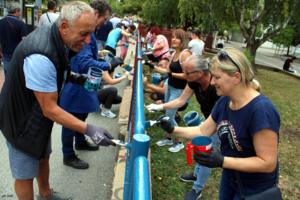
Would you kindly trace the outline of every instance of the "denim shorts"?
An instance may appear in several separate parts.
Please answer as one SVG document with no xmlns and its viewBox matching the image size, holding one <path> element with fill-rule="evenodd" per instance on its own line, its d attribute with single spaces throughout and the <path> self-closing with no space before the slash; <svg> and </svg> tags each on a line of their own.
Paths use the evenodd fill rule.
<svg viewBox="0 0 300 200">
<path fill-rule="evenodd" d="M 19 180 L 32 179 L 38 176 L 39 168 L 39 160 L 30 156 L 19 150 L 13 146 L 7 141 L 8 150 L 9 154 L 9 158 L 10 166 L 13 178 Z M 49 139 L 46 151 L 44 157 L 46 157 L 50 155 L 52 150 L 51 149 L 51 139 Z"/>
</svg>

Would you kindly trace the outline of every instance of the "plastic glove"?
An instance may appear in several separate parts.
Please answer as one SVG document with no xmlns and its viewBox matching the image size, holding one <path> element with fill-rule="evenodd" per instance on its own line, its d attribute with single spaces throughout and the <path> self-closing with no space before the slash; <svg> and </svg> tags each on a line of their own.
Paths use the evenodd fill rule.
<svg viewBox="0 0 300 200">
<path fill-rule="evenodd" d="M 151 68 L 154 69 L 154 64 L 147 61 L 145 61 L 145 65 L 147 65 Z"/>
<path fill-rule="evenodd" d="M 165 115 L 160 116 L 157 120 L 156 119 L 158 125 L 160 125 L 166 132 L 171 133 L 174 131 L 174 126 L 171 121 L 169 117 Z"/>
<path fill-rule="evenodd" d="M 160 111 L 163 110 L 163 104 L 151 104 L 145 107 L 149 110 L 148 111 L 152 112 L 156 111 Z"/>
<path fill-rule="evenodd" d="M 198 151 L 197 150 L 197 154 L 199 154 L 199 156 L 195 154 L 194 153 L 194 157 L 195 161 L 201 165 L 211 168 L 222 167 L 224 160 L 224 156 L 218 150 L 214 149 L 213 150 L 211 153 L 209 153 Z"/>
<path fill-rule="evenodd" d="M 87 124 L 86 131 L 86 135 L 90 137 L 96 145 L 107 146 L 111 145 L 116 146 L 116 144 L 110 140 L 113 139 L 113 138 L 106 129 L 89 124 Z"/>
<path fill-rule="evenodd" d="M 161 73 L 160 82 L 168 78 L 169 78 L 170 73 L 163 73 L 162 75 Z"/>
<path fill-rule="evenodd" d="M 87 76 L 86 74 L 80 74 L 72 72 L 70 75 L 71 76 L 68 76 L 66 81 L 68 82 L 72 82 L 71 83 L 79 85 L 84 86 L 85 82 L 86 82 L 88 77 Z"/>
</svg>

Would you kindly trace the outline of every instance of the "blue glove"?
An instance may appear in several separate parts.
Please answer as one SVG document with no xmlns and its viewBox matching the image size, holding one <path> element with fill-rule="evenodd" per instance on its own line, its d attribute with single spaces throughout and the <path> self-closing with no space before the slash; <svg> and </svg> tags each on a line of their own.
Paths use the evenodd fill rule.
<svg viewBox="0 0 300 200">
<path fill-rule="evenodd" d="M 86 135 L 89 136 L 96 145 L 107 146 L 111 145 L 116 146 L 116 144 L 110 140 L 113 139 L 113 138 L 106 129 L 89 124 L 87 124 L 86 131 Z"/>
</svg>

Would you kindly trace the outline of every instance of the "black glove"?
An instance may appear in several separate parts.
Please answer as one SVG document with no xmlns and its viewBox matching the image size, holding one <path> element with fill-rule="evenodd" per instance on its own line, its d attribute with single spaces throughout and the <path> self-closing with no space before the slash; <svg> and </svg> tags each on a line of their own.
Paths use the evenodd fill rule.
<svg viewBox="0 0 300 200">
<path fill-rule="evenodd" d="M 171 133 L 174 131 L 174 126 L 171 121 L 169 117 L 165 115 L 160 116 L 157 120 L 157 124 L 161 126 L 166 132 Z"/>
<path fill-rule="evenodd" d="M 107 61 L 103 58 L 100 58 L 99 56 L 98 61 L 102 62 L 106 62 Z"/>
<path fill-rule="evenodd" d="M 83 86 L 87 79 L 88 78 L 86 74 L 83 74 L 73 73 L 69 76 L 68 76 L 66 81 L 68 82 L 72 82 L 71 83 Z"/>
<path fill-rule="evenodd" d="M 110 140 L 113 139 L 113 138 L 106 129 L 89 124 L 87 124 L 86 131 L 86 135 L 90 137 L 96 145 L 107 146 L 111 145 L 116 146 L 116 144 Z"/>
<path fill-rule="evenodd" d="M 146 60 L 144 64 L 149 66 L 150 68 L 154 69 L 154 64 L 152 63 L 150 63 L 147 61 Z"/>
<path fill-rule="evenodd" d="M 201 165 L 211 168 L 222 167 L 224 160 L 224 156 L 216 149 L 212 149 L 214 150 L 210 153 L 207 153 L 199 151 L 196 153 L 200 155 L 198 157 L 195 153 L 194 156 L 195 161 Z"/>
<path fill-rule="evenodd" d="M 163 73 L 162 75 L 161 73 L 160 82 L 168 78 L 169 78 L 169 73 Z"/>
<path fill-rule="evenodd" d="M 112 69 L 113 71 L 118 65 L 122 65 L 124 62 L 122 59 L 122 58 L 116 56 L 112 58 L 110 62 Z"/>
</svg>

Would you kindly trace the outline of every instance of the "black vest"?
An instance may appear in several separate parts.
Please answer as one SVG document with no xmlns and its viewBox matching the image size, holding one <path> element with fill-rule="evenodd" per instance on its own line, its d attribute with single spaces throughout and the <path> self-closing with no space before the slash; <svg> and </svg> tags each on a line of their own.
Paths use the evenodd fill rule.
<svg viewBox="0 0 300 200">
<path fill-rule="evenodd" d="M 0 96 L 0 129 L 8 141 L 12 145 L 25 153 L 38 159 L 42 158 L 45 152 L 51 133 L 53 125 L 53 121 L 43 116 L 40 106 L 32 90 L 26 88 L 23 68 L 24 60 L 26 57 L 32 54 L 40 54 L 44 55 L 50 59 L 56 68 L 58 93 L 62 86 L 64 78 L 64 71 L 69 69 L 69 60 L 66 54 L 65 47 L 57 27 L 55 23 L 51 26 L 44 26 L 37 29 L 25 38 L 17 47 L 14 52 Z M 35 66 L 39 68 L 44 66 Z"/>
</svg>

